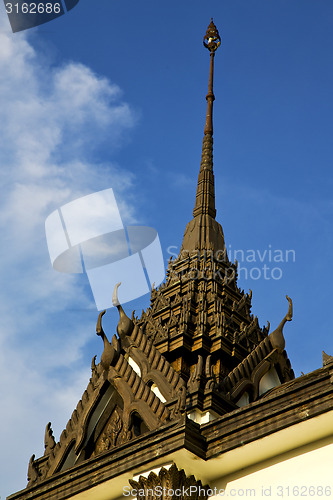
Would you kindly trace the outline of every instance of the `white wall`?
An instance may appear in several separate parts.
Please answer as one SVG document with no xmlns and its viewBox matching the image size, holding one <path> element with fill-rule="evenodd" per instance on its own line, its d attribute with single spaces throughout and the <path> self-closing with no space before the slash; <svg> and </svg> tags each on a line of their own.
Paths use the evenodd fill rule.
<svg viewBox="0 0 333 500">
<path fill-rule="evenodd" d="M 283 498 L 288 499 L 309 499 L 314 498 L 333 499 L 333 443 L 288 459 L 287 453 L 281 456 L 276 463 L 264 462 L 253 472 L 239 472 L 230 477 L 215 481 L 211 485 L 212 489 L 225 490 L 224 494 L 213 495 L 212 500 L 220 500 L 225 497 L 244 498 L 268 498 L 276 500 Z"/>
</svg>

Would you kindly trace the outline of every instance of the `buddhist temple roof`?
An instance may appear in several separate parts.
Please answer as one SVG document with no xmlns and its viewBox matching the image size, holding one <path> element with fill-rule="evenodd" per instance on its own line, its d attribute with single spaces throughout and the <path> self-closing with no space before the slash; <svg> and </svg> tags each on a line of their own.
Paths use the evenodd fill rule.
<svg viewBox="0 0 333 500">
<path fill-rule="evenodd" d="M 204 44 L 210 54 L 209 84 L 207 98 L 207 109 L 202 152 L 193 217 L 186 227 L 180 254 L 176 259 L 170 260 L 165 281 L 158 289 L 152 288 L 150 306 L 138 317 L 129 318 L 114 295 L 114 304 L 119 310 L 119 321 L 116 334 L 109 340 L 101 325 L 104 311 L 99 315 L 96 332 L 103 339 L 104 349 L 100 362 L 96 365 L 93 357 L 91 379 L 58 442 L 54 439 L 50 423 L 46 427 L 44 456 L 37 459 L 33 455 L 29 462 L 28 487 L 34 488 L 74 467 L 83 467 L 86 461 L 94 461 L 105 454 L 117 456 L 136 441 L 139 447 L 147 440 L 153 440 L 164 427 L 167 436 L 176 427 L 186 426 L 202 440 L 198 425 L 227 418 L 231 426 L 234 414 L 238 423 L 241 418 L 240 408 L 258 404 L 277 387 L 294 379 L 294 374 L 284 348 L 283 325 L 292 318 L 292 303 L 290 298 L 288 312 L 276 330 L 269 335 L 269 327 L 260 327 L 258 320 L 251 312 L 252 291 L 246 293 L 237 286 L 237 264 L 230 263 L 226 254 L 222 227 L 216 220 L 213 162 L 213 82 L 214 60 L 221 38 L 212 20 L 204 38 Z M 206 454 L 207 446 L 197 453 Z"/>
</svg>

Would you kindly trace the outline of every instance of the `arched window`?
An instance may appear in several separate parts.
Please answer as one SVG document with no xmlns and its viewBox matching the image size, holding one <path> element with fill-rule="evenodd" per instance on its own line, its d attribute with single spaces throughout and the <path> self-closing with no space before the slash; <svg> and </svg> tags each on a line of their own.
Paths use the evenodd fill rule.
<svg viewBox="0 0 333 500">
<path fill-rule="evenodd" d="M 259 395 L 263 394 L 269 390 L 281 384 L 279 377 L 275 368 L 273 367 L 260 379 L 259 386 Z"/>
<path fill-rule="evenodd" d="M 159 398 L 162 403 L 166 402 L 166 400 L 160 391 L 158 387 L 154 382 L 151 382 L 148 384 L 150 388 L 155 395 Z"/>
<path fill-rule="evenodd" d="M 133 433 L 133 437 L 136 437 L 148 432 L 148 428 L 141 417 L 137 412 L 133 412 L 131 416 L 132 429 Z"/>
</svg>

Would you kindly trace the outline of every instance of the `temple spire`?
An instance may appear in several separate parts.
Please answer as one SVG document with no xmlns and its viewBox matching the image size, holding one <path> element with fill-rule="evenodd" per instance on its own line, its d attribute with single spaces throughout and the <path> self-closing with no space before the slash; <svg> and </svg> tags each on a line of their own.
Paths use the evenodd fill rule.
<svg viewBox="0 0 333 500">
<path fill-rule="evenodd" d="M 210 52 L 210 63 L 208 93 L 206 97 L 207 103 L 207 109 L 202 150 L 201 164 L 200 168 L 195 205 L 193 216 L 195 217 L 201 214 L 207 214 L 214 218 L 216 217 L 215 200 L 215 194 L 213 168 L 213 102 L 215 98 L 213 90 L 214 62 L 215 52 L 221 43 L 221 39 L 217 29 L 212 19 L 205 36 L 203 40 L 204 45 Z"/>
<path fill-rule="evenodd" d="M 213 103 L 215 99 L 213 88 L 214 66 L 214 61 L 215 53 L 221 42 L 221 38 L 212 18 L 203 40 L 203 45 L 210 51 L 210 63 L 208 92 L 206 97 L 207 103 L 207 109 L 202 150 L 201 163 L 198 179 L 195 206 L 193 212 L 194 219 L 187 226 L 184 236 L 182 250 L 210 249 L 217 250 L 223 250 L 224 246 L 224 240 L 222 228 L 215 220 L 216 215 L 215 200 L 215 193 L 213 167 Z"/>
<path fill-rule="evenodd" d="M 206 122 L 204 132 L 205 136 L 206 134 L 213 135 L 213 102 L 215 98 L 213 90 L 214 63 L 215 52 L 221 43 L 221 39 L 218 31 L 216 27 L 213 22 L 213 17 L 203 40 L 204 45 L 210 52 L 210 67 L 209 78 L 208 93 L 206 97 L 207 103 L 207 107 Z"/>
</svg>

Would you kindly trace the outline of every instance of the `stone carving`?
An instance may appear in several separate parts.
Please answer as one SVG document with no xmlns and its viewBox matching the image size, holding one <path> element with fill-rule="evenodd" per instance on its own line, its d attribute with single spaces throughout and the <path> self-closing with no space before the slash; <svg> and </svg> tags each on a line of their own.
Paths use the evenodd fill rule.
<svg viewBox="0 0 333 500">
<path fill-rule="evenodd" d="M 263 328 L 263 332 L 265 336 L 268 335 L 270 328 L 270 323 L 271 322 L 267 321 L 267 325 Z"/>
<path fill-rule="evenodd" d="M 211 361 L 211 355 L 209 355 L 206 360 L 205 372 L 206 380 L 205 390 L 210 390 L 214 387 L 215 383 L 214 378 L 213 369 Z"/>
<path fill-rule="evenodd" d="M 171 307 L 170 306 L 170 297 L 166 297 L 161 293 L 157 294 L 157 295 L 152 308 L 153 313 L 159 312 L 165 308 Z"/>
<path fill-rule="evenodd" d="M 187 295 L 184 299 L 180 314 L 179 325 L 179 330 L 183 332 L 186 330 L 189 320 L 190 322 L 191 310 L 191 298 Z"/>
<path fill-rule="evenodd" d="M 170 328 L 174 327 L 178 325 L 178 319 L 176 315 L 171 311 L 169 319 L 168 326 Z"/>
<path fill-rule="evenodd" d="M 202 377 L 203 367 L 203 357 L 200 355 L 198 355 L 198 361 L 192 374 L 188 382 L 188 388 L 190 392 L 194 392 L 198 390 L 200 386 L 200 382 Z"/>
<path fill-rule="evenodd" d="M 161 318 L 159 317 L 158 317 L 154 319 L 150 317 L 146 320 L 145 327 L 145 332 L 148 337 L 149 338 L 153 341 L 157 342 L 163 339 L 168 337 L 168 333 L 167 329 L 162 326 Z"/>
<path fill-rule="evenodd" d="M 108 450 L 112 447 L 115 447 L 121 440 L 121 436 L 123 429 L 123 422 L 121 417 L 117 408 L 113 412 L 108 424 L 105 430 L 102 435 L 98 440 L 96 445 L 95 452 L 97 454 Z"/>
<path fill-rule="evenodd" d="M 137 500 L 170 500 L 170 496 L 169 492 L 172 490 L 181 492 L 179 496 L 177 494 L 177 499 L 182 500 L 207 500 L 207 491 L 210 489 L 208 485 L 202 486 L 201 481 L 197 481 L 193 475 L 187 477 L 183 469 L 179 470 L 174 463 L 169 469 L 162 467 L 158 474 L 151 472 L 146 479 L 146 477 L 140 476 L 138 481 L 129 480 L 130 485 L 137 493 Z M 162 494 L 159 493 L 161 490 Z"/>
<path fill-rule="evenodd" d="M 323 366 L 329 365 L 329 364 L 333 363 L 333 356 L 327 354 L 323 351 L 322 350 L 323 362 Z"/>
<path fill-rule="evenodd" d="M 96 355 L 92 358 L 91 367 L 92 374 L 95 374 L 96 372 L 96 360 L 97 356 Z"/>
<path fill-rule="evenodd" d="M 49 422 L 46 427 L 45 433 L 44 446 L 45 450 L 44 455 L 49 455 L 54 448 L 56 444 L 51 426 L 51 422 Z"/>
<path fill-rule="evenodd" d="M 33 454 L 30 459 L 29 461 L 27 478 L 28 480 L 28 486 L 29 486 L 37 482 L 40 477 L 38 466 L 35 461 L 35 455 Z"/>
<path fill-rule="evenodd" d="M 182 298 L 179 292 L 178 291 L 174 297 L 172 304 L 172 306 L 176 306 L 177 305 L 182 304 Z"/>
<path fill-rule="evenodd" d="M 197 323 L 198 329 L 201 334 L 204 334 L 205 331 L 207 326 L 207 303 L 203 294 L 202 293 L 199 299 L 199 303 L 197 319 Z"/>
<path fill-rule="evenodd" d="M 249 316 L 248 310 L 246 306 L 247 306 L 248 296 L 244 294 L 240 300 L 239 302 L 235 303 L 235 307 L 234 308 L 235 312 L 239 312 L 243 311 L 244 316 L 248 318 Z"/>
<path fill-rule="evenodd" d="M 186 393 L 186 388 L 184 385 L 180 387 L 179 391 L 176 405 L 171 415 L 171 419 L 172 419 L 185 412 L 186 406 L 186 398 L 187 394 Z"/>
</svg>

